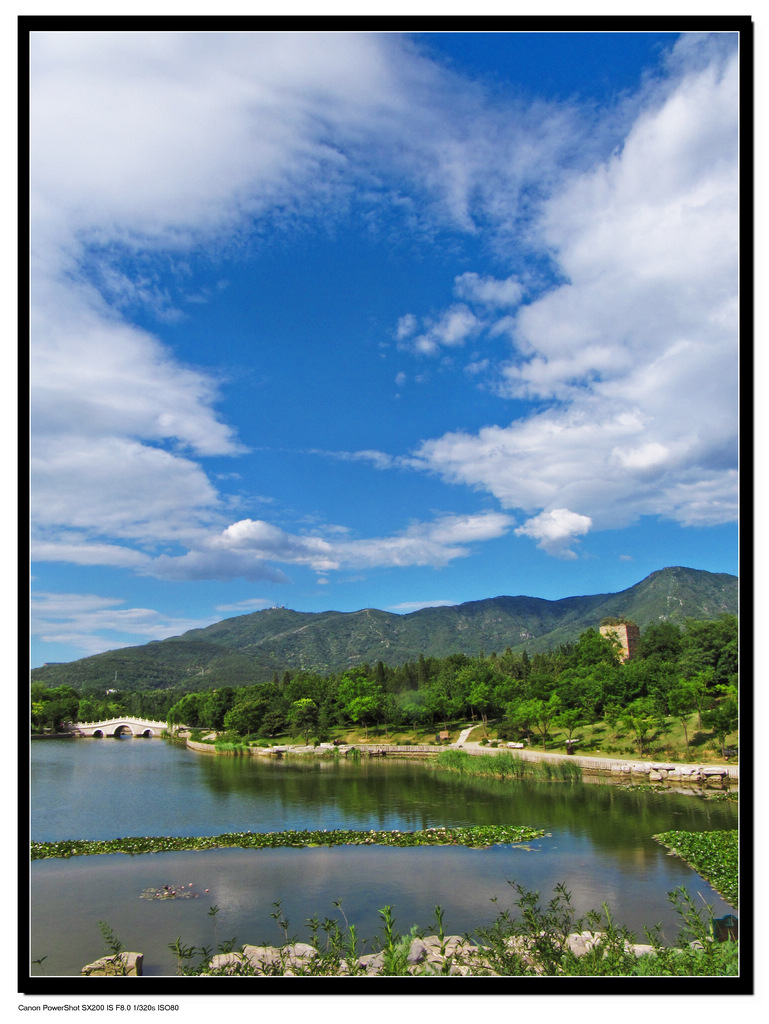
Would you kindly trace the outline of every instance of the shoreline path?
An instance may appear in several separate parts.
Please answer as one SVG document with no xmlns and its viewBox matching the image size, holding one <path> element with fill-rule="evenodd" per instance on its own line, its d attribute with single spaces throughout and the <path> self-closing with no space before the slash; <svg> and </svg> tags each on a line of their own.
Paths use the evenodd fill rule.
<svg viewBox="0 0 769 1024">
<path fill-rule="evenodd" d="M 702 771 L 715 769 L 714 774 L 726 774 L 733 779 L 739 779 L 739 765 L 716 765 L 709 763 L 678 762 L 659 759 L 652 759 L 589 756 L 585 755 L 552 753 L 544 751 L 537 751 L 524 747 L 514 749 L 516 754 L 526 760 L 539 761 L 560 761 L 567 760 L 586 768 L 606 769 L 614 764 L 618 767 L 638 765 L 653 769 L 659 766 L 665 768 L 682 768 Z M 480 726 L 476 724 L 462 730 L 456 742 L 451 744 L 452 748 L 465 750 L 469 753 L 481 753 L 496 754 L 511 750 L 505 744 L 495 748 L 469 739 L 470 734 Z"/>
</svg>

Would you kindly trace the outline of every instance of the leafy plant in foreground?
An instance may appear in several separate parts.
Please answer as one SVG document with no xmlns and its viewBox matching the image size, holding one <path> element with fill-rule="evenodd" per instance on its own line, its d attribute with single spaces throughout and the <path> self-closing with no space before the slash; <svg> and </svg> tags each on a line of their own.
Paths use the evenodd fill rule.
<svg viewBox="0 0 769 1024">
<path fill-rule="evenodd" d="M 490 927 L 478 930 L 478 945 L 445 934 L 442 907 L 435 907 L 435 925 L 424 933 L 414 926 L 407 935 L 398 933 L 391 905 L 381 908 L 382 929 L 376 973 L 386 977 L 464 973 L 474 976 L 591 976 L 602 977 L 669 976 L 684 977 L 737 975 L 739 971 L 739 943 L 713 941 L 711 907 L 698 907 L 683 887 L 667 894 L 682 921 L 675 945 L 664 945 L 661 928 L 645 929 L 648 944 L 637 948 L 634 935 L 614 921 L 608 905 L 577 918 L 565 885 L 556 885 L 552 898 L 543 906 L 538 892 L 531 892 L 513 882 L 516 891 L 515 910 L 503 910 Z M 371 957 L 360 958 L 356 928 L 344 918 L 344 930 L 335 919 L 319 922 L 317 916 L 307 922 L 311 932 L 311 955 L 299 955 L 290 944 L 282 947 L 265 964 L 250 963 L 245 946 L 233 957 L 212 967 L 202 955 L 198 968 L 182 967 L 182 973 L 281 976 L 288 972 L 296 976 L 366 975 Z M 409 960 L 415 938 L 433 939 L 431 957 L 417 964 Z M 280 922 L 287 940 L 287 921 L 283 923 L 279 903 L 272 917 Z"/>
<path fill-rule="evenodd" d="M 122 942 L 107 923 L 101 920 L 97 922 L 103 938 L 108 948 L 112 954 L 108 962 L 112 966 L 114 975 L 125 975 L 126 971 L 126 964 L 123 956 L 124 946 Z"/>
</svg>

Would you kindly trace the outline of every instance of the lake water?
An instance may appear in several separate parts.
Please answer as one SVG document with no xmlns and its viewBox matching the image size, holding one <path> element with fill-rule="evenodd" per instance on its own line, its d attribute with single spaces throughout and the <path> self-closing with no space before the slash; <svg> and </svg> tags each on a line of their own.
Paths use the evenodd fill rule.
<svg viewBox="0 0 769 1024">
<path fill-rule="evenodd" d="M 332 903 L 339 900 L 346 917 L 369 943 L 380 930 L 379 908 L 390 904 L 400 930 L 433 925 L 435 905 L 444 907 L 444 927 L 451 933 L 465 933 L 491 923 L 501 908 L 513 908 L 512 879 L 549 899 L 557 882 L 566 883 L 578 914 L 608 902 L 615 920 L 642 934 L 644 925 L 661 924 L 672 942 L 679 920 L 665 893 L 681 885 L 713 906 L 718 917 L 731 910 L 698 875 L 652 840 L 652 834 L 673 829 L 696 831 L 737 827 L 736 806 L 691 795 L 623 790 L 610 785 L 469 781 L 430 769 L 420 761 L 238 758 L 200 755 L 159 739 L 42 740 L 31 744 L 30 838 L 40 841 L 144 835 L 213 835 L 230 831 L 340 828 L 405 830 L 470 824 L 521 824 L 543 829 L 550 834 L 523 847 L 398 849 L 366 847 L 114 855 L 38 861 L 31 865 L 31 960 L 46 958 L 33 974 L 78 975 L 83 965 L 107 952 L 98 922 L 105 921 L 128 949 L 143 951 L 145 975 L 174 975 L 176 959 L 167 946 L 179 936 L 185 944 L 212 945 L 233 937 L 239 942 L 279 944 L 284 936 L 271 916 L 279 900 L 292 937 L 307 938 L 306 920 L 311 916 L 343 918 Z M 191 885 L 200 898 L 161 900 L 140 898 L 144 888 Z"/>
</svg>

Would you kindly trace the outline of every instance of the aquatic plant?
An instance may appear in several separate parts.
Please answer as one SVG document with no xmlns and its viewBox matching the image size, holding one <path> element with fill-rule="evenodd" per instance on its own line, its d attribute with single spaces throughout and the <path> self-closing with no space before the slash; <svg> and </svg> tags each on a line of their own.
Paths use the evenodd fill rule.
<svg viewBox="0 0 769 1024">
<path fill-rule="evenodd" d="M 712 831 L 695 833 L 680 831 L 671 831 L 654 835 L 653 838 L 679 856 L 707 880 L 725 901 L 737 908 L 739 893 L 739 847 L 737 830 Z"/>
<path fill-rule="evenodd" d="M 348 845 L 370 845 L 402 847 L 448 845 L 483 848 L 498 844 L 520 843 L 543 837 L 545 831 L 524 826 L 500 825 L 437 827 L 414 831 L 378 830 L 361 831 L 345 829 L 315 831 L 307 830 L 293 830 L 263 833 L 247 831 L 207 837 L 124 837 L 108 840 L 70 840 L 31 843 L 31 860 L 55 857 L 66 858 L 74 856 L 116 853 L 139 854 L 143 853 L 213 849 L 234 847 L 252 849 L 287 847 L 297 848 Z"/>
</svg>

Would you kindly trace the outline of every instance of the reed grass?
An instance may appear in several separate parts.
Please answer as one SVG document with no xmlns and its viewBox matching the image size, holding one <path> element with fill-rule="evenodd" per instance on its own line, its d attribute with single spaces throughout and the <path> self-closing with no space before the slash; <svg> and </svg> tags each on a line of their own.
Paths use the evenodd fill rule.
<svg viewBox="0 0 769 1024">
<path fill-rule="evenodd" d="M 485 777 L 506 780 L 557 781 L 577 782 L 582 780 L 582 770 L 577 763 L 568 760 L 558 761 L 530 761 L 506 751 L 495 754 L 481 755 L 472 755 L 463 750 L 442 750 L 429 765 L 437 770 L 449 771 L 468 777 Z"/>
</svg>

